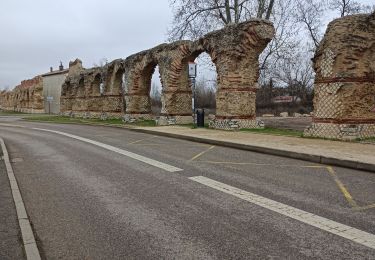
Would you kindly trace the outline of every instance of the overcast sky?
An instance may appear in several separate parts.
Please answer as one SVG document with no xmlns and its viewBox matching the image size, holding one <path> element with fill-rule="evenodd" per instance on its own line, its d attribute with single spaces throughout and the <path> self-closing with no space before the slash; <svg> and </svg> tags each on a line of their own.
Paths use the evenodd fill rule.
<svg viewBox="0 0 375 260">
<path fill-rule="evenodd" d="M 117 58 L 124 58 L 132 54 L 155 46 L 165 41 L 167 29 L 171 22 L 172 13 L 167 0 L 82 0 L 65 0 L 61 1 L 41 0 L 0 0 L 0 88 L 8 87 L 12 88 L 24 79 L 31 78 L 36 75 L 48 72 L 50 65 L 57 69 L 60 59 L 66 68 L 69 61 L 80 57 L 85 67 L 92 67 L 94 63 L 98 63 L 102 58 L 106 58 L 110 61 Z"/>
<path fill-rule="evenodd" d="M 131 54 L 153 47 L 165 41 L 167 29 L 172 20 L 172 13 L 168 0 L 65 0 L 61 1 L 41 0 L 0 0 L 0 89 L 7 87 L 12 88 L 24 80 L 49 71 L 50 65 L 57 69 L 60 59 L 66 68 L 69 61 L 79 57 L 86 68 L 92 67 L 94 63 L 99 63 L 101 59 L 106 58 L 110 61 L 117 58 L 125 58 Z M 373 0 L 362 0 L 363 3 L 372 3 Z"/>
</svg>

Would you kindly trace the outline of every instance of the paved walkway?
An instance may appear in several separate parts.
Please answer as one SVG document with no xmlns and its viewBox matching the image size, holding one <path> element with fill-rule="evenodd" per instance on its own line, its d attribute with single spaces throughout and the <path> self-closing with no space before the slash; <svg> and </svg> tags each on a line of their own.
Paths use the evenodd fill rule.
<svg viewBox="0 0 375 260">
<path fill-rule="evenodd" d="M 135 130 L 167 136 L 176 137 L 196 141 L 204 142 L 265 153 L 295 158 L 322 163 L 375 172 L 375 145 L 371 144 L 365 144 L 304 138 L 281 136 L 270 135 L 246 132 L 234 132 L 206 129 L 193 129 L 186 127 L 176 126 L 150 127 L 139 127 Z"/>
</svg>

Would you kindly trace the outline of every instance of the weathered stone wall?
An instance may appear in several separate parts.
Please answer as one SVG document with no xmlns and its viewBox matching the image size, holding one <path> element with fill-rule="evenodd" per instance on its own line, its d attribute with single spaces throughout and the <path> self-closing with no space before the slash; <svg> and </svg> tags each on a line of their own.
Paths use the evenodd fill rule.
<svg viewBox="0 0 375 260">
<path fill-rule="evenodd" d="M 123 105 L 122 86 L 122 80 L 123 70 L 121 60 L 116 60 L 102 67 L 98 67 L 89 69 L 83 69 L 81 60 L 77 60 L 69 64 L 69 74 L 62 87 L 61 104 L 61 113 L 65 115 L 89 118 L 121 118 L 124 111 Z M 101 94 L 100 87 L 102 83 L 103 90 Z"/>
<path fill-rule="evenodd" d="M 162 85 L 162 115 L 159 119 L 159 124 L 187 123 L 192 122 L 192 114 L 191 103 L 192 93 L 187 71 L 188 63 L 193 61 L 203 52 L 207 52 L 216 66 L 218 75 L 217 114 L 215 120 L 211 121 L 211 126 L 215 128 L 231 129 L 236 128 L 258 127 L 255 116 L 255 100 L 259 70 L 258 58 L 260 54 L 274 35 L 274 29 L 271 23 L 261 20 L 252 20 L 241 24 L 228 26 L 221 30 L 210 33 L 197 41 L 181 41 L 170 44 L 163 44 L 147 51 L 141 52 L 130 57 L 125 60 L 125 82 L 126 120 L 133 120 L 139 118 L 151 118 L 150 111 L 151 111 L 149 93 L 152 74 L 156 65 L 159 65 Z"/>
<path fill-rule="evenodd" d="M 42 77 L 38 76 L 32 79 L 22 81 L 20 85 L 16 86 L 12 91 L 4 91 L 0 93 L 0 99 L 1 109 L 7 111 L 12 111 L 28 113 L 44 113 L 43 92 L 43 84 Z"/>
<path fill-rule="evenodd" d="M 162 44 L 151 49 L 132 55 L 124 60 L 119 59 L 100 67 L 84 69 L 81 61 L 77 59 L 69 64 L 69 72 L 62 87 L 60 102 L 61 114 L 72 116 L 92 118 L 124 118 L 127 122 L 142 119 L 152 119 L 150 98 L 151 78 L 156 66 L 159 66 L 162 88 L 162 108 L 161 115 L 158 119 L 159 125 L 192 123 L 192 98 L 191 83 L 188 77 L 188 63 L 194 61 L 202 52 L 207 52 L 216 66 L 218 75 L 217 110 L 216 118 L 211 122 L 211 127 L 226 129 L 259 127 L 255 117 L 255 98 L 256 94 L 259 68 L 258 59 L 260 54 L 273 37 L 275 32 L 272 23 L 264 20 L 255 19 L 239 24 L 227 26 L 223 29 L 210 33 L 196 41 L 179 41 L 168 44 Z M 11 93 L 3 93 L 1 99 L 2 106 L 26 112 L 43 109 L 43 101 L 38 93 L 42 91 L 42 83 L 38 81 L 33 88 L 18 87 Z"/>
<path fill-rule="evenodd" d="M 375 14 L 370 15 L 354 15 L 334 20 L 329 25 L 323 40 L 316 53 L 314 59 L 314 68 L 316 72 L 316 76 L 314 88 L 315 93 L 314 100 L 314 110 L 313 125 L 305 130 L 305 135 L 319 137 L 339 139 L 346 139 L 363 138 L 375 136 Z"/>
</svg>

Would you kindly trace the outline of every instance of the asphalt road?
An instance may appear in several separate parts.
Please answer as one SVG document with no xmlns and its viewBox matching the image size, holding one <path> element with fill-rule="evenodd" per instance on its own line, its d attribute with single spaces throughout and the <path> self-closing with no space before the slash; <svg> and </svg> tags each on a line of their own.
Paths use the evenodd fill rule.
<svg viewBox="0 0 375 260">
<path fill-rule="evenodd" d="M 302 161 L 197 143 L 106 127 L 33 123 L 15 121 L 0 122 L 0 136 L 4 139 L 10 154 L 14 169 L 42 256 L 46 259 L 375 259 L 375 250 L 345 238 L 331 233 L 194 181 L 191 177 L 202 176 L 317 215 L 375 235 L 375 174 L 341 168 L 334 168 Z M 172 172 L 133 157 L 134 155 L 176 167 L 181 170 Z M 87 140 L 99 142 L 134 154 L 127 155 L 87 142 Z M 87 139 L 79 140 L 72 137 L 39 129 L 53 130 Z"/>
</svg>

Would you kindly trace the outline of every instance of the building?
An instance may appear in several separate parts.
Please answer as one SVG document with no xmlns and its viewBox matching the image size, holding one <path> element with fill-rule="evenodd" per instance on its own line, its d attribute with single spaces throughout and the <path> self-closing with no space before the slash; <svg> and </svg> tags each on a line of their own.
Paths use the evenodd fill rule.
<svg viewBox="0 0 375 260">
<path fill-rule="evenodd" d="M 52 67 L 50 68 L 50 72 L 45 74 L 41 75 L 43 80 L 43 89 L 44 105 L 44 109 L 45 113 L 52 114 L 60 114 L 60 104 L 61 88 L 68 74 L 69 70 L 64 68 L 61 62 L 58 70 L 54 71 Z"/>
</svg>

